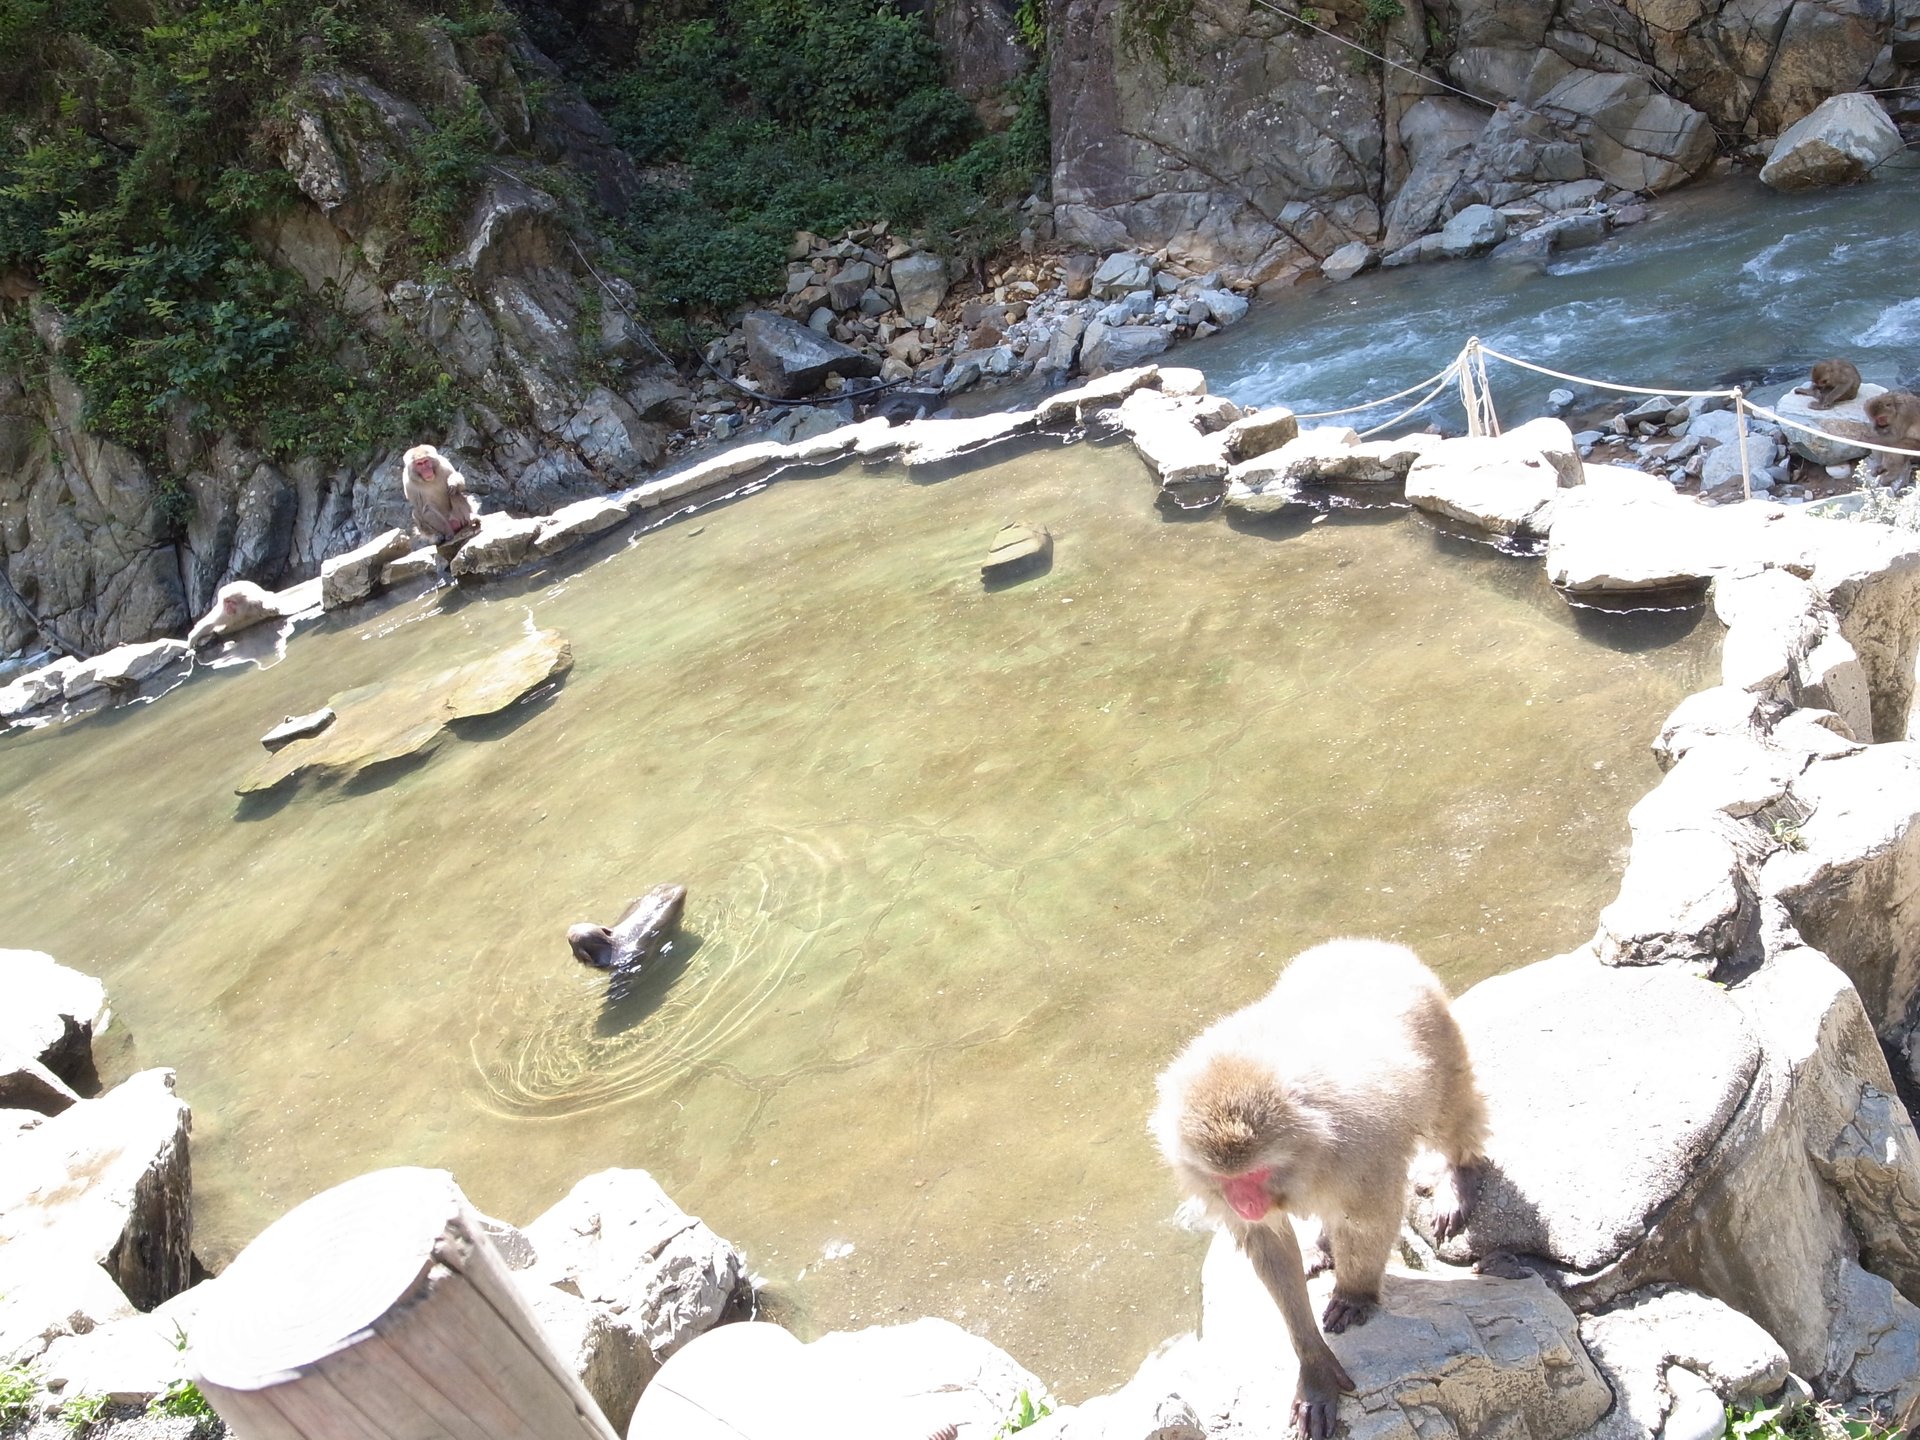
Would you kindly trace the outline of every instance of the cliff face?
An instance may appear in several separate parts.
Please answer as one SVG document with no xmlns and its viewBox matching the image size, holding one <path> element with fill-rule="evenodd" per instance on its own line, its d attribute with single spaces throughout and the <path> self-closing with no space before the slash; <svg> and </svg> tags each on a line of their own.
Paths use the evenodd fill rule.
<svg viewBox="0 0 1920 1440">
<path fill-rule="evenodd" d="M 549 61 L 528 44 L 475 44 L 430 28 L 418 93 L 398 94 L 351 72 L 306 77 L 256 143 L 278 159 L 298 196 L 253 225 L 253 247 L 349 319 L 342 357 L 354 373 L 359 336 L 401 338 L 444 368 L 459 400 L 450 432 L 410 436 L 452 449 L 486 507 L 534 513 L 632 482 L 662 458 L 669 433 L 687 421 L 689 397 L 676 374 L 648 351 L 619 308 L 631 292 L 597 285 L 550 189 L 556 177 L 611 210 L 624 210 L 636 187 L 632 168 L 592 109 L 566 91 Z M 183 631 L 225 581 L 249 578 L 274 588 L 316 574 L 321 560 L 405 520 L 395 447 L 334 466 L 307 459 L 279 463 L 239 434 L 204 435 L 189 405 L 169 414 L 163 463 L 90 432 L 59 315 L 23 275 L 0 283 L 0 307 L 28 318 L 41 351 L 18 368 L 0 367 L 0 578 L 0 654 L 51 641 L 91 651 Z M 478 192 L 450 222 L 452 254 L 440 264 L 405 263 L 401 233 L 414 197 L 407 158 L 434 142 L 432 115 L 478 116 L 490 153 Z"/>
<path fill-rule="evenodd" d="M 1370 27 L 1355 0 L 1283 8 L 1410 68 L 1443 78 L 1465 96 L 1392 67 L 1247 0 L 1194 0 L 1190 30 L 1173 48 L 1171 69 L 1119 43 L 1121 0 L 1059 0 L 1051 16 L 1056 218 L 1061 237 L 1097 248 L 1170 246 L 1255 283 L 1293 279 L 1347 241 L 1381 242 L 1391 250 L 1470 202 L 1504 203 L 1538 187 L 1591 175 L 1624 190 L 1662 191 L 1700 174 L 1719 148 L 1772 137 L 1834 93 L 1910 80 L 1920 59 L 1920 0 L 1451 0 L 1406 0 L 1399 18 Z"/>
</svg>

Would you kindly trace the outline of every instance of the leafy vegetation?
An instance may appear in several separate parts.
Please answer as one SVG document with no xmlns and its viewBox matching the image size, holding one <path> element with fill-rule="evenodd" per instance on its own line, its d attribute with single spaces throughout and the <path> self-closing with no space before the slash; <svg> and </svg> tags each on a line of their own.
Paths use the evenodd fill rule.
<svg viewBox="0 0 1920 1440">
<path fill-rule="evenodd" d="M 417 80 L 425 61 L 427 34 L 374 0 L 339 0 L 322 7 L 291 0 L 0 0 L 0 47 L 26 57 L 0 77 L 0 271 L 22 271 L 64 317 L 65 362 L 86 395 L 88 426 L 141 452 L 162 476 L 173 476 L 165 456 L 226 429 L 248 436 L 274 456 L 338 457 L 445 422 L 452 396 L 441 369 L 399 336 L 368 336 L 349 327 L 336 305 L 260 254 L 255 227 L 289 202 L 292 188 L 268 141 L 288 129 L 288 95 L 306 75 L 346 67 L 386 77 L 400 89 Z M 486 146 L 485 129 L 471 107 L 442 115 L 404 159 L 409 205 L 403 241 L 417 259 L 444 252 Z M 486 0 L 435 0 L 420 22 L 463 33 L 506 33 L 512 20 Z M 19 316 L 10 314 L 7 359 L 17 365 L 29 357 Z M 162 509 L 186 504 L 177 477 L 163 481 Z"/>
<path fill-rule="evenodd" d="M 985 134 L 971 106 L 943 82 L 937 49 L 921 20 L 889 0 L 736 0 L 688 7 L 692 17 L 653 33 L 632 65 L 583 77 L 623 145 L 652 177 L 620 237 L 656 323 L 727 309 L 780 290 L 784 252 L 797 229 L 827 234 L 879 219 L 929 232 L 962 258 L 980 257 L 1010 242 L 1019 226 L 1012 207 L 1049 163 L 1044 67 L 1036 67 L 1018 87 L 1019 116 L 1004 133 Z M 1043 7 L 1030 0 L 1020 10 L 1023 31 L 1044 35 Z"/>
<path fill-rule="evenodd" d="M 0 1428 L 26 1416 L 37 1389 L 33 1371 L 28 1365 L 20 1364 L 0 1369 Z M 0 33 L 0 44 L 5 42 L 5 35 Z"/>
<path fill-rule="evenodd" d="M 165 1390 L 151 1399 L 146 1412 L 151 1415 L 200 1421 L 217 1419 L 217 1414 L 193 1381 L 182 1378 L 172 1381 Z"/>
<path fill-rule="evenodd" d="M 111 1398 L 104 1394 L 84 1394 L 71 1397 L 62 1403 L 59 1412 L 60 1421 L 70 1433 L 77 1436 L 83 1435 L 95 1424 L 105 1418 L 112 1405 Z"/>
<path fill-rule="evenodd" d="M 1195 0 L 1122 0 L 1119 12 L 1119 34 L 1123 45 L 1131 55 L 1149 55 L 1158 62 L 1164 75 L 1170 78 L 1176 70 L 1176 55 L 1180 44 L 1191 32 Z"/>
<path fill-rule="evenodd" d="M 1904 1427 L 1876 1419 L 1850 1415 L 1834 1404 L 1824 1402 L 1791 1406 L 1729 1407 L 1727 1414 L 1727 1433 L 1735 1440 L 1905 1440 L 1909 1433 Z"/>
<path fill-rule="evenodd" d="M 1014 1410 L 995 1433 L 994 1440 L 1003 1440 L 1033 1425 L 1051 1413 L 1051 1406 L 1043 1401 L 1037 1402 L 1024 1387 L 1019 1393 Z"/>
</svg>

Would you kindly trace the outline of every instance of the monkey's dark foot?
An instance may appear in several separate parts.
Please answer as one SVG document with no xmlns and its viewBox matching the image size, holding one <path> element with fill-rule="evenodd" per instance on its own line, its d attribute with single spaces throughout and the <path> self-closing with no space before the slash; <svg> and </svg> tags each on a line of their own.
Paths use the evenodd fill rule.
<svg viewBox="0 0 1920 1440">
<path fill-rule="evenodd" d="M 1341 1391 L 1353 1392 L 1356 1388 L 1347 1373 L 1329 1353 L 1326 1357 L 1332 1368 L 1322 1376 L 1311 1366 L 1303 1366 L 1292 1408 L 1293 1424 L 1302 1440 L 1330 1440 L 1337 1423 L 1338 1396 Z"/>
<path fill-rule="evenodd" d="M 1351 1326 L 1363 1325 L 1377 1309 L 1377 1296 L 1360 1296 L 1344 1294 L 1336 1289 L 1323 1312 L 1322 1327 L 1328 1334 L 1339 1334 Z"/>
<path fill-rule="evenodd" d="M 1436 1242 L 1443 1244 L 1455 1235 L 1463 1233 L 1466 1227 L 1467 1217 L 1478 1197 L 1482 1182 L 1482 1161 L 1450 1166 L 1447 1181 L 1436 1187 L 1435 1200 L 1434 1231 Z"/>
</svg>

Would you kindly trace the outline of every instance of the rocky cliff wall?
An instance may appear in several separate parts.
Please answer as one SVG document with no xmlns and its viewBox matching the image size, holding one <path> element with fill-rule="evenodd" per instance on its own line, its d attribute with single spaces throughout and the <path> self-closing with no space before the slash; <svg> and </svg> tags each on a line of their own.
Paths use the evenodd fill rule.
<svg viewBox="0 0 1920 1440">
<path fill-rule="evenodd" d="M 1594 176 L 1621 190 L 1662 191 L 1699 175 L 1719 153 L 1772 137 L 1834 93 L 1910 81 L 1920 60 L 1920 0 L 1450 0 L 1406 0 L 1397 19 L 1370 25 L 1358 0 L 1275 9 L 1241 0 L 1194 0 L 1189 23 L 1176 31 L 1170 66 L 1119 41 L 1124 0 L 1056 0 L 1050 30 L 1056 220 L 1061 238 L 1095 247 L 1172 248 L 1256 284 L 1289 282 L 1353 239 L 1396 248 L 1471 203 L 1503 204 L 1547 185 Z M 1342 41 L 1364 44 L 1407 69 L 1383 66 Z M 1300 12 L 1337 40 L 1299 23 Z"/>
<path fill-rule="evenodd" d="M 553 189 L 556 179 L 610 210 L 623 210 L 635 191 L 634 171 L 594 111 L 562 85 L 552 63 L 529 45 L 473 46 L 434 28 L 420 94 L 397 95 L 359 74 L 310 76 L 285 102 L 283 121 L 257 140 L 281 163 L 298 193 L 294 203 L 255 225 L 255 247 L 339 308 L 367 336 L 401 336 L 438 359 L 462 401 L 449 433 L 411 437 L 449 448 L 487 508 L 532 513 L 632 483 L 662 458 L 670 432 L 687 423 L 689 396 L 674 371 L 654 359 L 621 311 L 622 283 L 610 295 L 595 282 Z M 88 430 L 82 394 L 63 363 L 62 320 L 23 277 L 7 276 L 0 305 L 27 316 L 44 353 L 0 377 L 0 604 L 0 654 L 49 643 L 91 651 L 184 631 L 226 581 L 245 578 L 275 588 L 316 575 L 322 560 L 406 520 L 395 448 L 331 467 L 309 459 L 279 464 L 239 435 L 199 435 L 187 409 L 171 418 L 165 457 L 143 457 Z M 434 132 L 429 114 L 469 113 L 476 105 L 492 142 L 482 184 L 457 220 L 452 254 L 435 266 L 399 262 L 399 230 L 412 199 L 404 157 Z"/>
</svg>

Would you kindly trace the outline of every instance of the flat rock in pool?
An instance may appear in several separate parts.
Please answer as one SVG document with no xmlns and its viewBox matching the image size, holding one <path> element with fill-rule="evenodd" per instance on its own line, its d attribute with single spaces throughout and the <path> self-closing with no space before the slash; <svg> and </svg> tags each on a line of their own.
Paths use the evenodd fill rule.
<svg viewBox="0 0 1920 1440">
<path fill-rule="evenodd" d="M 1052 557 L 1053 539 L 1046 528 L 1014 523 L 1005 526 L 996 537 L 989 555 L 981 570 L 983 581 L 1005 580 L 1037 572 L 1045 567 Z"/>
<path fill-rule="evenodd" d="M 342 781 L 372 766 L 414 754 L 433 742 L 450 721 L 499 712 L 548 680 L 571 669 L 571 645 L 554 630 L 537 630 L 498 654 L 457 667 L 360 686 L 331 697 L 326 704 L 336 719 L 322 734 L 292 742 L 260 763 L 235 788 L 239 796 L 262 793 L 306 772 Z"/>
</svg>

